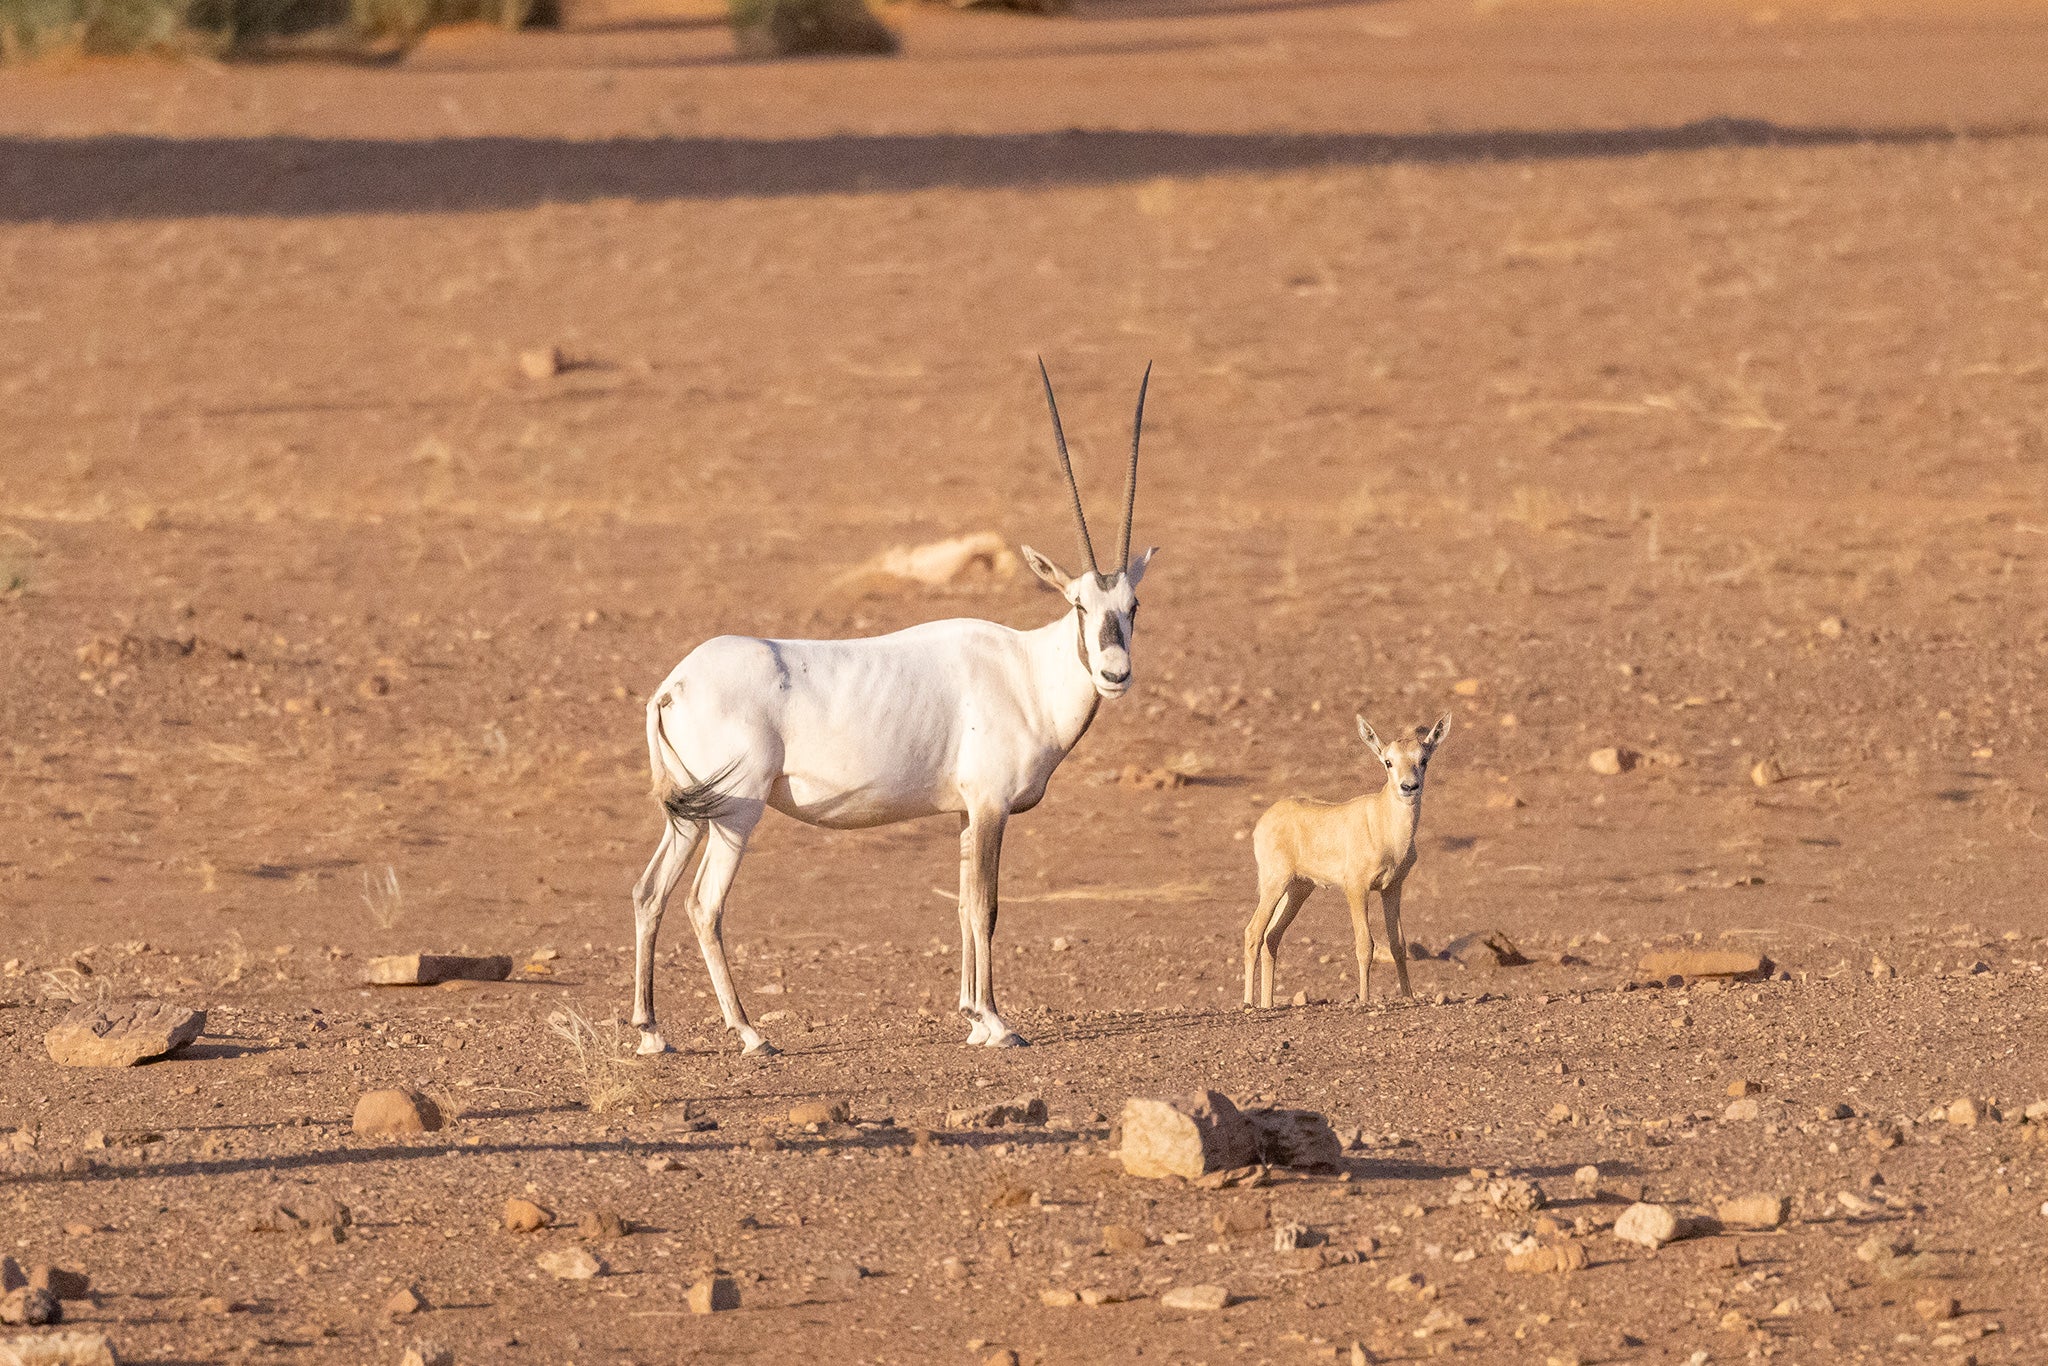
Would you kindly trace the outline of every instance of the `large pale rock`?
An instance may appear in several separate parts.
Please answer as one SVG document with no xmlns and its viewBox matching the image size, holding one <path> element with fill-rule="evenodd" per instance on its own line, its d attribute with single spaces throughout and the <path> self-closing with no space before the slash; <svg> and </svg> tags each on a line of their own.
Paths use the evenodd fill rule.
<svg viewBox="0 0 2048 1366">
<path fill-rule="evenodd" d="M 366 967 L 365 982 L 371 985 L 430 985 L 450 981 L 501 981 L 508 978 L 512 970 L 512 959 L 508 956 L 473 956 L 426 954 L 373 957 Z"/>
<path fill-rule="evenodd" d="M 116 1359 L 108 1340 L 102 1333 L 66 1331 L 51 1334 L 29 1335 L 0 1340 L 0 1366 L 116 1366 Z"/>
<path fill-rule="evenodd" d="M 694 1283 L 687 1293 L 687 1303 L 691 1313 L 700 1315 L 735 1310 L 740 1307 L 740 1296 L 737 1284 L 732 1278 L 724 1276 L 711 1276 Z"/>
<path fill-rule="evenodd" d="M 1662 1205 L 1639 1202 L 1631 1206 L 1618 1218 L 1613 1231 L 1616 1238 L 1641 1245 L 1654 1250 L 1683 1237 L 1685 1225 L 1676 1212 Z"/>
<path fill-rule="evenodd" d="M 1192 1311 L 1217 1311 L 1226 1308 L 1232 1298 L 1227 1288 L 1211 1284 L 1198 1284 L 1173 1287 L 1162 1294 L 1160 1301 L 1163 1308 Z"/>
<path fill-rule="evenodd" d="M 1772 966 L 1765 957 L 1755 952 L 1727 950 L 1672 950 L 1648 953 L 1641 961 L 1641 969 L 1649 976 L 1658 978 L 1675 977 L 1762 978 Z"/>
<path fill-rule="evenodd" d="M 108 1005 L 86 1005 L 75 1008 L 45 1034 L 45 1045 L 53 1061 L 69 1066 L 125 1067 L 172 1052 L 194 1041 L 204 1029 L 205 1012 L 151 1000 Z"/>
<path fill-rule="evenodd" d="M 1128 1100 L 1122 1115 L 1122 1161 L 1127 1174 L 1144 1178 L 1180 1177 L 1191 1180 L 1207 1173 L 1252 1165 L 1260 1160 L 1261 1132 L 1224 1094 L 1204 1090 L 1177 1102 L 1135 1097 Z"/>
<path fill-rule="evenodd" d="M 1550 1246 L 1541 1246 L 1509 1255 L 1505 1262 L 1506 1270 L 1513 1272 L 1538 1274 L 1551 1273 L 1568 1273 L 1584 1269 L 1588 1264 L 1588 1257 L 1584 1245 L 1574 1242 Z"/>
<path fill-rule="evenodd" d="M 365 1135 L 394 1135 L 413 1134 L 438 1130 L 443 1126 L 444 1120 L 436 1103 L 419 1092 L 401 1089 L 386 1089 L 368 1092 L 359 1101 L 355 1109 L 352 1123 L 354 1132 Z"/>
<path fill-rule="evenodd" d="M 1776 1229 L 1785 1221 L 1788 1203 L 1785 1197 L 1774 1194 L 1758 1194 L 1719 1202 L 1715 1216 L 1724 1226 L 1763 1229 Z"/>
</svg>

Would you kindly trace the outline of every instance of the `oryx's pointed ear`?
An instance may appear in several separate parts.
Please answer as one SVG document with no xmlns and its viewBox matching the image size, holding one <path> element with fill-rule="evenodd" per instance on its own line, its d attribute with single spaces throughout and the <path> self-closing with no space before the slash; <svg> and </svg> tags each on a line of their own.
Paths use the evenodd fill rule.
<svg viewBox="0 0 2048 1366">
<path fill-rule="evenodd" d="M 1363 716 L 1359 715 L 1356 719 L 1360 737 L 1377 759 L 1384 763 L 1385 759 L 1383 746 L 1377 734 Z"/>
<path fill-rule="evenodd" d="M 1020 552 L 1027 565 L 1037 577 L 1063 595 L 1067 592 L 1072 579 L 1048 558 L 1027 545 L 1020 545 Z"/>
<path fill-rule="evenodd" d="M 1423 738 L 1422 744 L 1425 751 L 1433 751 L 1447 735 L 1453 717 L 1447 713 L 1441 717 Z"/>
<path fill-rule="evenodd" d="M 1141 582 L 1151 559 L 1158 551 L 1159 547 L 1150 547 L 1126 566 L 1125 573 L 1129 583 L 1134 589 Z"/>
</svg>

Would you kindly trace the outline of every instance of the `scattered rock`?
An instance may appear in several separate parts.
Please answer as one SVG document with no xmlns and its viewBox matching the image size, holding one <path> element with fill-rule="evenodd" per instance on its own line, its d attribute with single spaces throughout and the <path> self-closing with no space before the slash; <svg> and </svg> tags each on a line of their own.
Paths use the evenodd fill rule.
<svg viewBox="0 0 2048 1366">
<path fill-rule="evenodd" d="M 1747 1097 L 1732 1101 L 1725 1107 L 1722 1117 L 1725 1122 L 1746 1122 L 1758 1120 L 1760 1114 L 1760 1105 L 1754 1098 Z"/>
<path fill-rule="evenodd" d="M 1093 1307 L 1108 1304 L 1124 1303 L 1127 1297 L 1114 1291 L 1099 1287 L 1085 1287 L 1078 1292 L 1082 1305 Z"/>
<path fill-rule="evenodd" d="M 687 1293 L 687 1303 L 691 1313 L 700 1315 L 735 1310 L 740 1307 L 740 1293 L 736 1282 L 728 1276 L 712 1276 L 695 1282 Z"/>
<path fill-rule="evenodd" d="M 1675 1212 L 1662 1205 L 1640 1202 L 1630 1206 L 1616 1221 L 1613 1232 L 1616 1238 L 1641 1245 L 1655 1250 L 1684 1236 L 1684 1223 Z"/>
<path fill-rule="evenodd" d="M 1959 1301 L 1952 1296 L 1934 1296 L 1919 1299 L 1914 1302 L 1914 1310 L 1919 1317 L 1928 1322 L 1942 1322 L 1953 1319 L 1959 1315 L 1961 1308 Z"/>
<path fill-rule="evenodd" d="M 1239 1204 L 1215 1212 L 1211 1217 L 1211 1226 L 1217 1234 L 1225 1236 L 1261 1232 L 1268 1227 L 1268 1213 L 1264 1204 Z"/>
<path fill-rule="evenodd" d="M 1242 1111 L 1255 1131 L 1259 1146 L 1258 1161 L 1272 1167 L 1327 1170 L 1341 1166 L 1342 1143 L 1324 1116 L 1313 1111 L 1270 1108 Z"/>
<path fill-rule="evenodd" d="M 510 976 L 514 964 L 510 956 L 472 956 L 428 954 L 374 957 L 367 962 L 364 981 L 368 985 L 431 985 L 452 981 L 504 981 Z"/>
<path fill-rule="evenodd" d="M 1822 619 L 1817 625 L 1816 629 L 1822 636 L 1832 639 L 1840 639 L 1845 631 L 1846 625 L 1842 617 L 1832 615 Z"/>
<path fill-rule="evenodd" d="M 554 1218 L 553 1213 L 534 1202 L 520 1197 L 513 1197 L 506 1201 L 503 1211 L 502 1221 L 504 1230 L 517 1233 L 533 1232 L 550 1226 Z"/>
<path fill-rule="evenodd" d="M 797 1104 L 788 1111 L 788 1119 L 791 1124 L 801 1127 L 819 1126 L 846 1123 L 850 1116 L 850 1108 L 844 1100 L 817 1100 Z"/>
<path fill-rule="evenodd" d="M 1145 1251 L 1151 1242 L 1143 1230 L 1130 1226 L 1113 1224 L 1105 1226 L 1102 1232 L 1102 1245 L 1105 1251 L 1112 1253 L 1132 1253 Z"/>
<path fill-rule="evenodd" d="M 1880 956 L 1873 955 L 1868 968 L 1869 975 L 1875 980 L 1882 981 L 1895 980 L 1898 976 L 1897 969 Z"/>
<path fill-rule="evenodd" d="M 630 1230 L 626 1220 L 614 1210 L 607 1207 L 597 1209 L 586 1211 L 579 1216 L 577 1224 L 577 1235 L 586 1240 L 610 1240 L 625 1237 Z"/>
<path fill-rule="evenodd" d="M 1410 1295 L 1420 1295 L 1427 1287 L 1426 1279 L 1418 1273 L 1409 1272 L 1393 1275 L 1384 1284 L 1384 1288 L 1388 1293 L 1405 1296 Z"/>
<path fill-rule="evenodd" d="M 116 1366 L 116 1359 L 109 1341 L 102 1333 L 68 1331 L 50 1334 L 22 1336 L 0 1340 L 0 1366 Z"/>
<path fill-rule="evenodd" d="M 1444 957 L 1469 968 L 1510 968 L 1528 965 L 1530 961 L 1504 932 L 1497 930 L 1484 936 L 1469 934 L 1454 939 L 1444 948 Z"/>
<path fill-rule="evenodd" d="M 1080 1304 L 1080 1297 L 1078 1293 L 1070 1289 L 1053 1288 L 1040 1291 L 1039 1301 L 1043 1306 L 1052 1308 L 1071 1307 Z"/>
<path fill-rule="evenodd" d="M 1173 768 L 1144 769 L 1135 764 L 1126 764 L 1120 773 L 1118 780 L 1121 785 L 1144 790 L 1168 790 L 1180 788 L 1186 784 L 1188 775 Z"/>
<path fill-rule="evenodd" d="M 1307 1225 L 1299 1222 L 1290 1221 L 1275 1226 L 1273 1230 L 1273 1245 L 1276 1253 L 1286 1253 L 1318 1246 L 1326 1240 Z"/>
<path fill-rule="evenodd" d="M 567 358 L 558 347 L 549 346 L 522 351 L 519 356 L 519 369 L 529 379 L 537 382 L 553 378 L 568 368 Z"/>
<path fill-rule="evenodd" d="M 1190 1180 L 1205 1174 L 1253 1165 L 1259 1158 L 1260 1134 L 1228 1098 L 1217 1091 L 1204 1091 L 1178 1102 L 1131 1097 L 1122 1113 L 1121 1161 L 1127 1174 L 1143 1178 L 1180 1177 Z"/>
<path fill-rule="evenodd" d="M 571 1246 L 546 1253 L 537 1258 L 537 1263 L 544 1272 L 560 1280 L 576 1281 L 592 1279 L 605 1273 L 607 1264 L 582 1247 Z"/>
<path fill-rule="evenodd" d="M 1215 1311 L 1224 1309 L 1231 1301 L 1231 1295 L 1225 1287 L 1207 1284 L 1174 1287 L 1163 1293 L 1159 1300 L 1163 1308 L 1192 1311 Z"/>
<path fill-rule="evenodd" d="M 1633 751 L 1620 747 L 1611 746 L 1595 750 L 1589 755 L 1588 765 L 1594 773 L 1603 776 L 1616 776 L 1635 768 L 1641 757 Z"/>
<path fill-rule="evenodd" d="M 1912 1244 L 1910 1238 L 1900 1234 L 1879 1232 L 1871 1235 L 1858 1244 L 1854 1251 L 1857 1258 L 1866 1263 L 1880 1263 L 1903 1255 L 1911 1250 Z"/>
<path fill-rule="evenodd" d="M 1728 978 L 1757 980 L 1767 976 L 1773 965 L 1760 953 L 1734 950 L 1692 950 L 1659 951 L 1646 954 L 1640 962 L 1641 971 L 1654 978 L 1684 977 L 1689 978 Z"/>
<path fill-rule="evenodd" d="M 43 1326 L 61 1321 L 62 1310 L 60 1301 L 46 1289 L 24 1286 L 9 1292 L 0 1299 L 0 1324 L 27 1326 Z"/>
<path fill-rule="evenodd" d="M 1758 787 L 1768 787 L 1783 781 L 1786 775 L 1782 767 L 1775 758 L 1765 758 L 1754 765 L 1750 772 L 1751 781 Z"/>
<path fill-rule="evenodd" d="M 1570 1242 L 1558 1245 L 1541 1247 L 1511 1254 L 1506 1258 L 1506 1269 L 1512 1272 L 1529 1273 L 1565 1273 L 1584 1269 L 1588 1263 L 1588 1257 L 1583 1244 Z"/>
<path fill-rule="evenodd" d="M 1738 1098 L 1760 1094 L 1764 1089 L 1761 1083 L 1745 1079 L 1729 1083 L 1726 1093 L 1731 1097 Z"/>
<path fill-rule="evenodd" d="M 1597 1188 L 1600 1178 L 1600 1172 L 1597 1166 L 1589 1164 L 1577 1168 L 1573 1175 L 1574 1185 L 1589 1189 Z"/>
<path fill-rule="evenodd" d="M 2024 1121 L 2030 1124 L 2048 1125 L 2048 1100 L 2038 1100 L 2027 1105 L 2023 1113 Z"/>
<path fill-rule="evenodd" d="M 1845 1103 L 1838 1102 L 1833 1104 L 1816 1107 L 1816 1117 L 1822 1121 L 1845 1120 L 1855 1117 L 1853 1108 Z"/>
<path fill-rule="evenodd" d="M 1776 1229 L 1782 1225 L 1787 1214 L 1788 1202 L 1785 1197 L 1773 1194 L 1758 1194 L 1720 1202 L 1716 1209 L 1716 1216 L 1721 1224 L 1734 1227 L 1765 1229 Z"/>
<path fill-rule="evenodd" d="M 1490 1181 L 1484 1190 L 1485 1198 L 1493 1208 L 1512 1214 L 1532 1213 L 1545 1207 L 1547 1200 L 1541 1188 L 1534 1182 L 1525 1178 L 1510 1177 Z"/>
<path fill-rule="evenodd" d="M 429 1306 L 423 1297 L 411 1286 L 401 1286 L 386 1299 L 382 1307 L 385 1318 L 405 1317 L 425 1311 Z"/>
<path fill-rule="evenodd" d="M 401 1358 L 400 1366 L 455 1366 L 455 1356 L 453 1351 L 434 1343 L 422 1342 L 408 1345 Z"/>
<path fill-rule="evenodd" d="M 1019 1359 L 1015 1350 L 1003 1349 L 990 1354 L 983 1359 L 980 1366 L 1019 1366 Z"/>
<path fill-rule="evenodd" d="M 355 1107 L 352 1126 L 355 1133 L 365 1135 L 401 1135 L 437 1131 L 443 1127 L 444 1121 L 436 1102 L 419 1092 L 405 1089 L 383 1089 L 365 1093 Z"/>
<path fill-rule="evenodd" d="M 242 1221 L 243 1230 L 254 1233 L 295 1232 L 309 1231 L 334 1241 L 333 1233 L 352 1224 L 352 1214 L 348 1207 L 326 1192 L 310 1186 L 287 1186 L 267 1193 L 266 1198 L 248 1211 Z"/>
<path fill-rule="evenodd" d="M 116 1004 L 78 1005 L 45 1034 L 44 1043 L 51 1059 L 68 1066 L 124 1067 L 171 1053 L 195 1040 L 205 1027 L 206 1013 L 170 1004 L 147 1000 Z"/>
<path fill-rule="evenodd" d="M 989 1129 L 1013 1126 L 1042 1126 L 1048 1121 L 1048 1106 L 1041 1097 L 1021 1097 L 1011 1102 L 990 1104 L 978 1107 L 953 1109 L 947 1112 L 945 1124 L 949 1128 L 976 1128 Z"/>
<path fill-rule="evenodd" d="M 1964 1097 L 1951 1101 L 1942 1112 L 1948 1124 L 1971 1128 L 1995 1112 L 1975 1098 Z"/>
</svg>

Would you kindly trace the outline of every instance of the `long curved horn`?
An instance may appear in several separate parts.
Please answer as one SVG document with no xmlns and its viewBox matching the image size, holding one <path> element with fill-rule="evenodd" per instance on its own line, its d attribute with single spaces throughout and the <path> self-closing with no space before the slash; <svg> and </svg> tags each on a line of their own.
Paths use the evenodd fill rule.
<svg viewBox="0 0 2048 1366">
<path fill-rule="evenodd" d="M 1137 479 L 1140 442 L 1145 401 L 1152 365 L 1148 362 L 1139 393 L 1134 421 L 1131 456 L 1127 479 L 1126 495 L 1117 561 L 1120 571 L 1128 566 Z"/>
<path fill-rule="evenodd" d="M 1052 386 L 1041 356 L 1038 361 L 1053 426 L 1059 462 L 1071 494 L 1081 547 L 1087 560 L 1089 572 L 1100 574 L 1083 510 L 1082 502 L 1071 466 Z"/>
</svg>

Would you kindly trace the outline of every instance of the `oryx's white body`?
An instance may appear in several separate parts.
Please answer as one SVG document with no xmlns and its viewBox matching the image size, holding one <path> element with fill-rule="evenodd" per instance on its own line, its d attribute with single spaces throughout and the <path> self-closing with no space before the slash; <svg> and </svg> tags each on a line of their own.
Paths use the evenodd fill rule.
<svg viewBox="0 0 2048 1366">
<path fill-rule="evenodd" d="M 1087 729 L 1100 702 L 1129 688 L 1135 593 L 1153 551 L 1109 574 L 1087 572 L 1071 578 L 1026 546 L 1026 563 L 1067 598 L 1070 610 L 1049 625 L 1024 632 L 983 620 L 940 620 L 881 637 L 828 641 L 717 637 L 691 651 L 657 690 L 647 708 L 647 738 L 656 787 L 671 817 L 636 891 L 636 983 L 633 1021 L 642 1031 L 642 1053 L 664 1050 L 653 1011 L 653 952 L 665 904 L 700 843 L 704 850 L 689 896 L 689 911 L 725 1019 L 750 1053 L 772 1051 L 746 1018 L 724 957 L 722 907 L 752 831 L 769 807 L 816 827 L 858 828 L 953 812 L 963 821 L 959 915 L 962 938 L 961 1011 L 973 1022 L 968 1042 L 1002 1047 L 1022 1043 L 997 1014 L 991 975 L 1000 847 L 1008 817 L 1038 805 L 1054 770 Z M 1123 539 L 1126 556 L 1137 458 L 1135 434 Z M 1082 521 L 1082 545 L 1092 567 L 1095 558 Z"/>
</svg>

